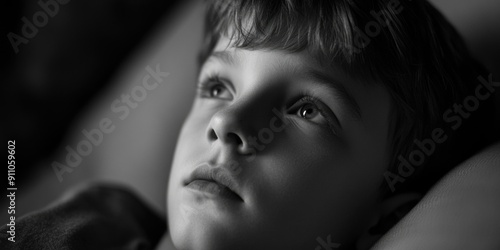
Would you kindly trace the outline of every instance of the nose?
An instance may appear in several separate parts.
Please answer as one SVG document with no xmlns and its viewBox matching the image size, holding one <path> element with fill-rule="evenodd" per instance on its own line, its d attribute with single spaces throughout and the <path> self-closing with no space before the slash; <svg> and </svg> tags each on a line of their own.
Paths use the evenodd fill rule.
<svg viewBox="0 0 500 250">
<path fill-rule="evenodd" d="M 207 134 L 208 140 L 211 144 L 218 142 L 224 146 L 235 150 L 241 154 L 250 154 L 251 149 L 247 139 L 250 133 L 250 124 L 248 120 L 248 114 L 245 115 L 246 112 L 240 108 L 236 107 L 227 107 L 220 110 L 212 116 L 209 124 Z"/>
</svg>

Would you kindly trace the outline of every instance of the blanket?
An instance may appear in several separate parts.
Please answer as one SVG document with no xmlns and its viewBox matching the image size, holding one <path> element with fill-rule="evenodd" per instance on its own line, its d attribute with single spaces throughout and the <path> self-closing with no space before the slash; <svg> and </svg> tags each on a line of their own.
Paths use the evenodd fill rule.
<svg viewBox="0 0 500 250">
<path fill-rule="evenodd" d="M 68 250 L 92 249 L 141 250 L 154 249 L 166 230 L 166 220 L 158 215 L 132 192 L 123 187 L 110 184 L 88 184 L 72 190 L 55 203 L 46 208 L 16 219 L 14 226 L 5 225 L 0 228 L 0 250 L 28 250 L 32 249 L 43 250 L 47 249 Z"/>
</svg>

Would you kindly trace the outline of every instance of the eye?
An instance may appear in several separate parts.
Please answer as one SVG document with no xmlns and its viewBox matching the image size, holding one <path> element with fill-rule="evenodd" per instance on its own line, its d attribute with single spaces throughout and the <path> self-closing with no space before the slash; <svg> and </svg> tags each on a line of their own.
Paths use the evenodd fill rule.
<svg viewBox="0 0 500 250">
<path fill-rule="evenodd" d="M 323 111 L 323 108 L 320 107 L 320 101 L 312 97 L 308 96 L 304 96 L 290 107 L 290 113 L 295 115 L 301 118 L 315 123 L 322 124 L 327 124 L 328 122 Z"/>
<path fill-rule="evenodd" d="M 210 97 L 215 98 L 221 98 L 223 99 L 227 97 L 228 94 L 230 99 L 231 96 L 227 88 L 223 85 L 221 84 L 217 84 L 211 87 L 210 87 L 209 91 Z"/>
<path fill-rule="evenodd" d="M 206 98 L 226 100 L 232 100 L 233 96 L 227 85 L 216 76 L 212 76 L 214 77 L 208 77 L 207 80 L 201 82 L 198 86 L 198 95 L 201 97 Z"/>
<path fill-rule="evenodd" d="M 306 103 L 299 108 L 297 114 L 301 117 L 308 120 L 313 119 L 319 115 L 321 115 L 321 114 L 319 110 L 315 105 L 310 103 Z"/>
<path fill-rule="evenodd" d="M 318 99 L 312 96 L 306 95 L 299 100 L 295 102 L 289 109 L 289 114 L 299 117 L 299 118 L 312 123 L 330 128 L 335 133 L 341 128 L 340 124 L 335 114 L 331 110 L 328 106 Z"/>
</svg>

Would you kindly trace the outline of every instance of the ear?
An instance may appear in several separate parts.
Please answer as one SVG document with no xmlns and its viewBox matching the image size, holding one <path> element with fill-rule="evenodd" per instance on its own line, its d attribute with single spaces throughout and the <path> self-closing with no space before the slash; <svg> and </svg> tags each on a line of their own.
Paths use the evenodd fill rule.
<svg viewBox="0 0 500 250">
<path fill-rule="evenodd" d="M 404 193 L 391 196 L 382 201 L 379 206 L 375 210 L 371 222 L 356 243 L 356 249 L 360 250 L 369 249 L 388 231 L 404 217 L 421 199 L 422 195 L 415 193 Z"/>
</svg>

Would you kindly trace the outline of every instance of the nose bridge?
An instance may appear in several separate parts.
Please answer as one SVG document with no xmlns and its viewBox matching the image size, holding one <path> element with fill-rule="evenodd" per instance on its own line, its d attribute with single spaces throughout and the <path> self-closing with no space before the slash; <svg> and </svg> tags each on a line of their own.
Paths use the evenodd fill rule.
<svg viewBox="0 0 500 250">
<path fill-rule="evenodd" d="M 225 139 L 220 136 L 226 135 L 230 133 L 236 133 L 241 136 L 248 133 L 252 132 L 252 115 L 252 104 L 248 101 L 239 100 L 220 109 L 212 118 L 210 126 L 218 135 L 220 139 Z"/>
<path fill-rule="evenodd" d="M 256 134 L 258 130 L 266 126 L 266 121 L 270 121 L 270 114 L 273 112 L 271 107 L 266 108 L 266 101 L 257 97 L 242 98 L 222 108 L 213 115 L 208 128 L 208 134 L 209 140 L 220 140 L 224 143 L 236 143 L 244 147 L 248 146 L 246 141 L 248 137 Z"/>
</svg>

